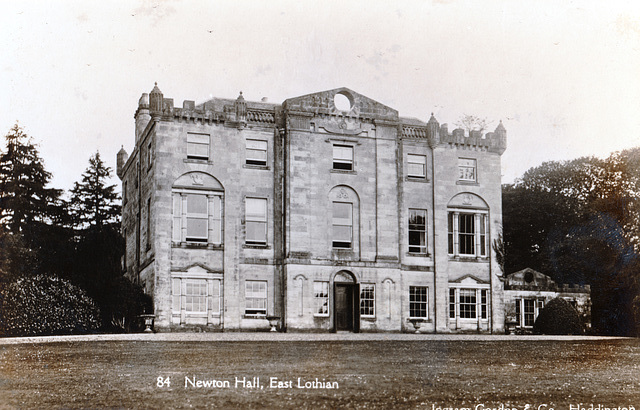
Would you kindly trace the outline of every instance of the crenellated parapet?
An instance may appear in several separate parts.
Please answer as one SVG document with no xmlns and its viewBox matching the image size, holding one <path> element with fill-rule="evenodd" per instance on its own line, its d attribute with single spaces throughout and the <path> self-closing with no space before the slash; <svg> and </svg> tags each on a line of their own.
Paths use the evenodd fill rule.
<svg viewBox="0 0 640 410">
<path fill-rule="evenodd" d="M 153 118 L 167 121 L 190 122 L 199 122 L 205 124 L 221 123 L 227 126 L 241 129 L 249 125 L 265 127 L 275 127 L 276 119 L 275 113 L 277 105 L 260 102 L 249 102 L 245 100 L 241 92 L 237 100 L 223 99 L 213 99 L 197 106 L 193 100 L 185 100 L 181 108 L 175 107 L 173 98 L 165 98 L 156 83 L 153 89 L 149 94 L 143 93 L 139 101 L 138 108 L 135 115 L 136 123 L 136 143 L 152 117 Z"/>
<path fill-rule="evenodd" d="M 505 151 L 507 143 L 506 130 L 501 121 L 494 131 L 484 134 L 479 131 L 472 131 L 467 134 L 461 127 L 449 132 L 447 123 L 440 125 L 432 113 L 427 123 L 417 120 L 398 117 L 398 111 L 346 88 L 340 88 L 288 99 L 281 105 L 263 102 L 246 101 L 241 91 L 236 100 L 215 98 L 198 105 L 194 101 L 185 100 L 181 108 L 175 107 L 173 99 L 164 97 L 156 83 L 149 94 L 142 93 L 135 116 L 136 122 L 136 143 L 152 118 L 167 121 L 190 122 L 208 124 L 218 123 L 228 127 L 242 129 L 248 126 L 268 127 L 273 129 L 281 116 L 276 113 L 284 111 L 293 128 L 308 130 L 314 118 L 324 118 L 326 122 L 337 121 L 341 133 L 349 133 L 354 126 L 350 126 L 352 122 L 397 126 L 401 138 L 418 139 L 426 139 L 430 147 L 445 146 L 478 149 L 501 154 Z M 336 96 L 346 97 L 349 106 L 341 110 L 335 103 Z"/>
<path fill-rule="evenodd" d="M 501 122 L 494 131 L 484 134 L 480 131 L 471 131 L 468 135 L 464 129 L 458 128 L 449 133 L 447 123 L 440 125 L 437 121 L 432 113 L 430 119 L 426 125 L 406 124 L 402 123 L 402 138 L 426 139 L 432 148 L 441 145 L 448 145 L 454 147 L 474 148 L 494 152 L 502 155 L 506 149 L 506 130 Z"/>
</svg>

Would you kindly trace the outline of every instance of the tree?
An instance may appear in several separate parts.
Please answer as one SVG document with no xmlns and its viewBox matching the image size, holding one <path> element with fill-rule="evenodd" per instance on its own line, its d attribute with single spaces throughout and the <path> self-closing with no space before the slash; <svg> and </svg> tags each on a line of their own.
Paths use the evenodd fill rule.
<svg viewBox="0 0 640 410">
<path fill-rule="evenodd" d="M 482 132 L 487 129 L 490 124 L 487 119 L 471 115 L 465 114 L 454 124 L 457 126 L 465 130 L 470 134 L 471 131 L 477 131 Z"/>
<path fill-rule="evenodd" d="M 117 202 L 119 198 L 115 191 L 115 185 L 108 185 L 106 181 L 111 175 L 111 170 L 101 159 L 98 151 L 89 158 L 89 166 L 83 174 L 81 182 L 75 182 L 72 190 L 70 203 L 72 223 L 77 228 L 77 233 L 73 263 L 73 281 L 82 287 L 101 307 L 108 296 L 105 292 L 118 277 L 122 275 L 120 262 L 124 251 L 124 243 L 117 224 L 120 212 L 120 206 Z"/>
<path fill-rule="evenodd" d="M 67 237 L 64 228 L 54 226 L 53 223 L 60 223 L 65 220 L 66 207 L 60 196 L 62 191 L 46 187 L 52 175 L 47 171 L 35 145 L 32 140 L 16 122 L 5 138 L 5 149 L 0 152 L 0 223 L 3 248 L 3 275 L 1 280 L 8 280 L 12 277 L 29 275 L 39 272 L 48 271 L 52 264 L 57 265 L 59 260 L 57 256 L 40 252 L 54 250 L 60 244 L 65 245 Z M 55 267 L 51 273 L 57 273 L 59 267 Z"/>
<path fill-rule="evenodd" d="M 121 261 L 124 254 L 124 241 L 119 229 L 119 220 L 121 208 L 118 196 L 115 191 L 115 185 L 108 185 L 107 180 L 111 175 L 111 168 L 106 166 L 97 151 L 89 160 L 89 166 L 82 175 L 82 180 L 75 183 L 71 193 L 71 203 L 73 225 L 77 228 L 77 233 L 73 263 L 73 281 L 85 290 L 93 298 L 100 308 L 103 325 L 106 329 L 119 331 L 134 330 L 137 316 L 145 311 L 149 304 L 148 297 L 140 287 L 129 282 L 123 275 Z"/>
<path fill-rule="evenodd" d="M 8 227 L 13 234 L 22 232 L 25 226 L 35 221 L 45 221 L 54 213 L 52 205 L 59 201 L 61 190 L 46 188 L 51 178 L 51 174 L 45 170 L 44 163 L 40 157 L 37 149 L 32 140 L 17 123 L 16 123 L 5 137 L 6 147 L 0 158 L 0 222 Z"/>
<path fill-rule="evenodd" d="M 550 275 L 557 283 L 592 284 L 593 320 L 594 328 L 601 333 L 630 335 L 640 330 L 640 310 L 637 297 L 640 292 L 640 256 L 638 252 L 640 225 L 640 147 L 615 153 L 605 159 L 585 157 L 569 161 L 550 161 L 529 170 L 513 184 L 503 186 L 503 225 L 505 256 L 505 269 L 507 273 L 530 267 Z"/>
<path fill-rule="evenodd" d="M 73 189 L 71 191 L 71 203 L 73 223 L 76 226 L 82 228 L 90 226 L 100 230 L 106 225 L 112 225 L 118 224 L 121 208 L 118 203 L 119 197 L 115 190 L 115 185 L 107 185 L 107 179 L 111 177 L 111 168 L 105 165 L 101 159 L 98 151 L 89 160 L 89 166 L 83 174 L 81 182 L 75 182 Z"/>
</svg>

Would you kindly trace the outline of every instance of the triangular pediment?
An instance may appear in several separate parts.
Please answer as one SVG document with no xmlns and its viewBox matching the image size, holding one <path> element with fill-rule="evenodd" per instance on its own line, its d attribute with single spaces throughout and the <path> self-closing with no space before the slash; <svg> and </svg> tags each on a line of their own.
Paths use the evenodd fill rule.
<svg viewBox="0 0 640 410">
<path fill-rule="evenodd" d="M 530 268 L 525 268 L 525 269 L 509 274 L 506 278 L 506 285 L 511 286 L 552 286 L 556 284 L 549 276 Z"/>
<path fill-rule="evenodd" d="M 330 90 L 324 91 L 287 99 L 283 104 L 283 108 L 288 111 L 306 112 L 314 114 L 335 115 L 340 115 L 349 117 L 362 118 L 382 119 L 394 121 L 398 121 L 398 111 L 381 103 L 347 88 L 342 87 Z M 343 95 L 349 102 L 350 107 L 343 110 L 339 109 L 335 103 L 336 95 Z"/>
<path fill-rule="evenodd" d="M 464 285 L 472 285 L 487 284 L 490 282 L 482 280 L 475 276 L 470 274 L 468 274 L 454 280 L 452 280 L 449 282 Z"/>
</svg>

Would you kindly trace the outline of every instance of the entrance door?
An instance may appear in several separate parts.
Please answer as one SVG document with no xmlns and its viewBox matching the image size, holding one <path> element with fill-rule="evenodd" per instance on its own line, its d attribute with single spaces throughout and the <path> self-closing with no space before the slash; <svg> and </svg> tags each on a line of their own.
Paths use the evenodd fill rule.
<svg viewBox="0 0 640 410">
<path fill-rule="evenodd" d="M 355 291 L 357 290 L 357 284 L 335 284 L 335 327 L 337 331 L 358 331 L 358 313 L 356 309 L 357 304 Z"/>
</svg>

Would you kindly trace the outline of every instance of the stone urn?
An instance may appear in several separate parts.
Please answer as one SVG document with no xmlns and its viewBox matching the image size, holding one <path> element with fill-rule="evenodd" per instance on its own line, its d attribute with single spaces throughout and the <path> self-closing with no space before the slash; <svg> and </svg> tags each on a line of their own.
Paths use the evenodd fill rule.
<svg viewBox="0 0 640 410">
<path fill-rule="evenodd" d="M 277 331 L 277 327 L 279 323 L 280 319 L 280 317 L 276 316 L 267 316 L 266 318 L 269 322 L 269 324 L 271 327 L 270 331 L 272 332 L 276 332 Z"/>
<path fill-rule="evenodd" d="M 411 318 L 407 320 L 413 325 L 413 326 L 415 330 L 415 333 L 420 333 L 419 329 L 420 329 L 424 320 L 423 318 Z"/>
<path fill-rule="evenodd" d="M 143 315 L 138 316 L 144 320 L 145 329 L 144 330 L 145 333 L 149 333 L 153 332 L 153 328 L 155 315 L 151 314 L 143 314 Z"/>
</svg>

